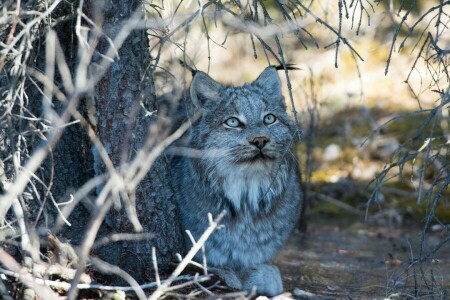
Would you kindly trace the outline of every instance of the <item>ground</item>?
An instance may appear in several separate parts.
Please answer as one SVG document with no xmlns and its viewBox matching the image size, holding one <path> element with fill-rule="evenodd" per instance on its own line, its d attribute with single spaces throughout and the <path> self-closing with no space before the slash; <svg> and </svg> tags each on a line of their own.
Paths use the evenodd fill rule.
<svg viewBox="0 0 450 300">
<path fill-rule="evenodd" d="M 347 220 L 338 220 L 324 216 L 320 219 L 316 216 L 314 220 L 310 220 L 306 234 L 301 234 L 298 230 L 294 233 L 285 248 L 277 257 L 275 261 L 280 268 L 284 278 L 285 289 L 293 294 L 295 299 L 299 289 L 330 299 L 385 299 L 391 295 L 391 299 L 398 299 L 394 295 L 399 292 L 414 295 L 414 272 L 402 273 L 410 263 L 411 251 L 417 256 L 418 250 L 417 244 L 413 245 L 411 250 L 408 242 L 414 243 L 421 231 L 416 225 L 393 228 L 388 226 L 370 225 L 357 218 L 347 218 Z M 427 277 L 429 286 L 417 286 L 417 293 L 428 299 L 427 293 L 434 292 L 434 296 L 439 300 L 438 294 L 450 289 L 450 247 L 448 244 L 438 255 L 423 266 Z M 428 237 L 429 246 L 438 244 L 446 236 L 437 228 Z M 431 269 L 434 275 L 434 283 L 430 280 Z M 416 272 L 418 282 L 420 282 L 420 272 Z"/>
</svg>

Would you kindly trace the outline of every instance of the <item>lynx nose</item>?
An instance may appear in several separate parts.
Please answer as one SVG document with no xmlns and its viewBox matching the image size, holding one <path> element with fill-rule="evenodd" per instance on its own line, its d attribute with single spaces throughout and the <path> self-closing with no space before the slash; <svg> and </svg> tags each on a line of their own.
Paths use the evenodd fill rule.
<svg viewBox="0 0 450 300">
<path fill-rule="evenodd" d="M 260 149 L 262 149 L 269 141 L 270 140 L 266 137 L 262 136 L 263 137 L 256 137 L 249 141 L 250 143 L 251 144 L 255 146 Z"/>
</svg>

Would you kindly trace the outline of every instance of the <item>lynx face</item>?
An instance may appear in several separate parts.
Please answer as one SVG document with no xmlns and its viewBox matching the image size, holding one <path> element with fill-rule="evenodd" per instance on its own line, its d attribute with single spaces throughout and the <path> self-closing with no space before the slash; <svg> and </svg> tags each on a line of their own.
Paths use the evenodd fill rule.
<svg viewBox="0 0 450 300">
<path fill-rule="evenodd" d="M 281 83 L 275 68 L 269 67 L 252 83 L 239 87 L 223 86 L 216 82 L 204 73 L 197 73 L 192 82 L 190 91 L 191 99 L 195 106 L 202 109 L 202 118 L 192 127 L 193 144 L 195 148 L 203 150 L 204 155 L 200 160 L 199 166 L 203 168 L 208 179 L 216 187 L 218 192 L 222 192 L 231 203 L 236 211 L 247 208 L 254 212 L 263 209 L 269 209 L 271 200 L 280 194 L 286 182 L 288 163 L 286 159 L 288 155 L 292 155 L 293 133 L 291 122 L 285 110 L 284 98 L 281 94 Z"/>
</svg>

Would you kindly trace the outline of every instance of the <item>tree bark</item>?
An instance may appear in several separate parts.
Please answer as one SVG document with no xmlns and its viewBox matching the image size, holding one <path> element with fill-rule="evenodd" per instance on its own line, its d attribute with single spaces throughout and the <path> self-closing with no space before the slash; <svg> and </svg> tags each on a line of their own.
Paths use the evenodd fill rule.
<svg viewBox="0 0 450 300">
<path fill-rule="evenodd" d="M 118 51 L 120 58 L 115 60 L 97 85 L 93 102 L 87 97 L 80 100 L 78 110 L 87 120 L 92 114 L 91 108 L 95 108 L 97 136 L 105 147 L 116 169 L 120 170 L 124 163 L 130 162 L 148 138 L 149 130 L 156 121 L 156 115 L 149 118 L 145 112 L 154 110 L 155 103 L 152 68 L 148 68 L 150 61 L 147 36 L 144 28 L 132 32 Z M 182 250 L 181 229 L 175 200 L 170 184 L 170 173 L 167 160 L 160 156 L 135 191 L 129 191 L 134 197 L 137 215 L 145 233 L 153 233 L 152 239 L 113 242 L 96 249 L 93 254 L 127 271 L 140 283 L 147 281 L 154 275 L 152 260 L 152 247 L 156 248 L 159 270 L 164 272 L 176 254 Z M 68 200 L 69 196 L 95 176 L 103 174 L 102 162 L 92 149 L 92 145 L 84 128 L 78 123 L 64 129 L 63 135 L 49 155 L 37 174 L 44 183 L 51 183 L 51 193 L 59 203 Z M 33 228 L 35 223 L 43 229 L 50 229 L 76 246 L 83 243 L 89 222 L 91 211 L 81 204 L 77 205 L 69 216 L 72 227 L 64 226 L 61 231 L 54 227 L 58 215 L 54 206 L 45 195 L 46 190 L 42 187 L 40 199 L 28 199 L 26 205 L 29 228 Z M 75 32 L 76 19 L 73 15 L 79 5 L 79 1 L 62 1 L 52 15 L 54 19 L 71 14 L 71 18 L 54 27 L 73 75 L 79 60 L 77 56 L 78 41 Z M 103 17 L 102 30 L 108 36 L 113 39 L 121 27 L 121 22 L 131 17 L 135 11 L 142 9 L 140 1 L 107 0 L 101 12 Z M 0 153 L 3 159 L 12 153 L 22 131 L 34 132 L 31 120 L 26 124 L 22 119 L 9 117 L 1 120 L 0 125 Z M 129 220 L 128 212 L 123 204 L 121 210 L 111 209 L 96 238 L 104 237 L 114 233 L 134 233 L 134 228 Z M 42 26 L 37 29 L 39 38 L 34 42 L 31 59 L 23 63 L 45 72 L 45 34 L 48 27 Z M 26 91 L 31 97 L 27 108 L 37 116 L 41 116 L 42 85 L 39 89 L 27 80 Z M 0 166 L 0 179 L 13 181 L 15 171 L 10 160 L 4 166 Z M 94 10 L 98 9 L 100 1 L 91 0 L 84 5 L 83 12 L 95 19 Z M 40 137 L 34 134 L 32 140 L 28 141 L 28 152 L 32 154 L 34 147 L 43 141 Z M 110 45 L 103 37 L 96 50 L 104 54 Z M 54 110 L 60 114 L 65 108 L 65 104 L 53 99 Z M 8 77 L 2 75 L 1 82 L 8 83 Z M 33 195 L 34 191 L 28 186 L 26 191 Z M 87 202 L 97 196 L 91 193 Z M 61 80 L 56 77 L 56 83 L 59 87 Z M 39 213 L 42 204 L 45 211 Z M 5 70 L 9 69 L 11 65 L 5 65 Z M 42 199 L 47 199 L 44 205 Z M 92 28 L 90 24 L 85 25 Z"/>
<path fill-rule="evenodd" d="M 109 152 L 110 157 L 115 167 L 130 161 L 143 145 L 148 137 L 148 131 L 156 120 L 155 116 L 151 118 L 147 116 L 143 106 L 149 111 L 155 110 L 155 101 L 152 68 L 149 68 L 150 58 L 145 30 L 134 30 L 119 50 L 120 59 L 113 63 L 97 86 L 95 97 L 95 104 L 98 127 L 98 136 Z M 134 276 L 137 280 L 142 282 L 148 277 L 153 277 L 154 273 L 151 254 L 155 246 L 159 267 L 162 271 L 167 268 L 169 262 L 174 261 L 174 254 L 182 251 L 182 242 L 176 203 L 170 185 L 170 174 L 167 161 L 162 156 L 154 164 L 148 174 L 138 186 L 135 192 L 135 200 L 138 219 L 143 227 L 143 232 L 154 233 L 154 239 L 131 242 L 127 241 L 110 244 L 98 251 L 99 256 L 120 267 Z M 126 20 L 137 10 L 142 9 L 140 1 L 115 1 L 107 1 L 104 10 L 104 20 L 103 26 L 109 36 L 113 39 L 119 29 L 117 20 Z M 102 228 L 101 235 L 112 233 L 128 233 L 133 232 L 133 227 L 130 222 L 125 208 L 118 210 L 113 209 L 107 219 L 107 225 Z M 99 49 L 103 54 L 109 45 L 102 42 Z"/>
</svg>

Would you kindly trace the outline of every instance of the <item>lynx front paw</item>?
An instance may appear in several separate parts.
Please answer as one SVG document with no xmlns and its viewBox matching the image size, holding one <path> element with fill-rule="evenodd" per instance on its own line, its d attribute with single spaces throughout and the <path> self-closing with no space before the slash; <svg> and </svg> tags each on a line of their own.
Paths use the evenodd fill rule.
<svg viewBox="0 0 450 300">
<path fill-rule="evenodd" d="M 240 272 L 240 276 L 242 280 L 242 285 L 243 289 L 250 291 L 254 287 L 256 287 L 256 291 L 258 295 L 275 296 L 281 294 L 283 291 L 283 287 L 280 272 L 276 266 L 272 265 L 264 264 L 259 265 Z"/>
<path fill-rule="evenodd" d="M 210 272 L 218 276 L 227 286 L 235 289 L 240 290 L 242 289 L 242 284 L 236 273 L 232 270 L 227 268 L 216 268 L 212 267 L 208 269 L 210 270 Z"/>
</svg>

